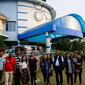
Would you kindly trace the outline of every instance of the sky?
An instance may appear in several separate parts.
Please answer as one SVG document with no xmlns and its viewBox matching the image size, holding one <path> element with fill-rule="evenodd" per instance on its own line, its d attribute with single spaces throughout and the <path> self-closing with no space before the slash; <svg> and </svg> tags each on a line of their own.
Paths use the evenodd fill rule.
<svg viewBox="0 0 85 85">
<path fill-rule="evenodd" d="M 53 7 L 56 11 L 56 18 L 63 16 L 68 14 L 75 13 L 79 15 L 85 20 L 85 0 L 47 0 L 47 4 Z"/>
</svg>

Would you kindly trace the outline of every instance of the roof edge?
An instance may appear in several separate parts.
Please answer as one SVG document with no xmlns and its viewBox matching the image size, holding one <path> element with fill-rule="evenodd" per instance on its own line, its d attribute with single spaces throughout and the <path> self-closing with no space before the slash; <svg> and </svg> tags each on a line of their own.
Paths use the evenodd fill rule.
<svg viewBox="0 0 85 85">
<path fill-rule="evenodd" d="M 40 5 L 46 8 L 50 11 L 51 15 L 51 19 L 53 20 L 56 16 L 56 12 L 51 6 L 46 3 L 42 1 L 32 0 L 16 0 L 19 1 L 26 1 L 32 3 L 36 3 L 34 4 Z"/>
<path fill-rule="evenodd" d="M 7 20 L 9 18 L 7 17 L 3 14 L 0 12 L 0 19 Z"/>
<path fill-rule="evenodd" d="M 85 24 L 84 20 L 80 15 L 73 13 L 74 14 L 70 14 L 67 16 L 71 16 L 77 19 L 82 27 L 83 29 L 82 28 L 83 32 L 85 32 L 84 28 L 85 30 Z"/>
</svg>

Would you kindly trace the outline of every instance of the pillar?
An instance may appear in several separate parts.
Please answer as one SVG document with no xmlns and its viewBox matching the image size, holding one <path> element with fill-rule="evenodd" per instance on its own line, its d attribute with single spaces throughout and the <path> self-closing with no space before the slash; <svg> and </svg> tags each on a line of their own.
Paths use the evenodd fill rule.
<svg viewBox="0 0 85 85">
<path fill-rule="evenodd" d="M 18 46 L 20 46 L 20 41 L 18 39 Z"/>
<path fill-rule="evenodd" d="M 50 36 L 48 32 L 46 32 L 46 53 L 50 53 L 51 49 L 51 42 L 50 44 L 51 41 Z"/>
</svg>

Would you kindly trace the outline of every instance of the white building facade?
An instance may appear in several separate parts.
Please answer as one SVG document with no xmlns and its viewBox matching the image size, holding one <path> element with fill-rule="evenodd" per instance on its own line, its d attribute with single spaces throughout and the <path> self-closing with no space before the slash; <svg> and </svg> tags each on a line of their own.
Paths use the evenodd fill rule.
<svg viewBox="0 0 85 85">
<path fill-rule="evenodd" d="M 56 14 L 56 13 L 53 8 L 49 6 L 45 3 L 39 0 L 22 0 L 18 1 L 6 1 L 0 2 L 0 12 L 1 12 L 7 16 L 8 17 L 8 21 L 7 21 L 5 30 L 4 32 L 6 36 L 7 34 L 8 38 L 7 37 L 6 41 L 18 41 L 18 39 L 17 35 L 20 34 L 24 33 L 25 32 L 29 29 L 29 30 L 32 29 L 37 26 L 50 21 L 55 18 Z"/>
</svg>

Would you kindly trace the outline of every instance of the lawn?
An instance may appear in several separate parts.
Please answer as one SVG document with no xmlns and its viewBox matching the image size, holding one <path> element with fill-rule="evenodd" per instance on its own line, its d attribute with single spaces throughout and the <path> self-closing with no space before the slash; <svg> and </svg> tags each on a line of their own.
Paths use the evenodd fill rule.
<svg viewBox="0 0 85 85">
<path fill-rule="evenodd" d="M 44 85 L 43 81 L 43 77 L 41 72 L 39 71 L 37 74 L 37 78 L 40 79 L 40 80 L 37 85 Z M 55 85 L 56 83 L 55 77 L 55 73 L 53 71 L 53 75 L 50 80 L 51 84 L 51 85 Z M 82 78 L 82 85 L 85 85 L 85 69 L 83 69 L 83 71 L 82 75 L 83 73 Z M 66 76 L 64 71 L 63 74 L 63 85 L 67 85 Z M 79 85 L 79 81 L 77 77 L 77 84 L 75 85 Z M 83 68 L 84 68 L 84 67 L 83 66 Z"/>
<path fill-rule="evenodd" d="M 37 73 L 37 77 L 40 81 L 36 84 L 39 85 L 44 85 L 43 78 L 41 71 L 38 71 Z M 55 77 L 55 73 L 53 71 L 53 75 L 50 80 L 51 84 L 51 85 L 55 85 L 56 83 Z M 85 67 L 84 69 L 85 66 L 83 66 L 82 81 L 82 85 L 85 85 Z M 63 70 L 63 85 L 67 85 L 65 72 Z M 77 84 L 75 85 L 79 85 L 79 82 L 77 78 Z M 4 85 L 2 84 L 0 83 L 0 85 Z"/>
</svg>

